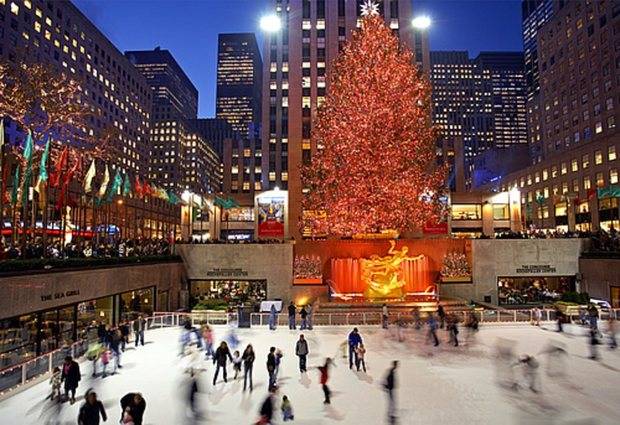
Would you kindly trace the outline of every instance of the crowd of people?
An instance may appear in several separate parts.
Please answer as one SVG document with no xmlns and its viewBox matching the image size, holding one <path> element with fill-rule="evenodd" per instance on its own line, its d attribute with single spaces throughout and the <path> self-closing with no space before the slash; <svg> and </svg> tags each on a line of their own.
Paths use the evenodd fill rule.
<svg viewBox="0 0 620 425">
<path fill-rule="evenodd" d="M 75 258 L 107 258 L 172 255 L 172 246 L 167 240 L 142 238 L 134 239 L 120 239 L 112 241 L 100 242 L 89 240 L 68 243 L 64 246 L 58 241 L 44 245 L 42 239 L 38 237 L 36 241 L 26 243 L 24 247 L 19 243 L 12 243 L 0 242 L 0 260 L 6 260 L 23 258 L 30 259 L 52 258 L 52 259 Z"/>
<path fill-rule="evenodd" d="M 190 243 L 193 244 L 256 244 L 279 244 L 288 243 L 288 240 L 284 239 L 277 239 L 260 239 L 256 240 L 254 239 L 250 240 L 242 239 L 232 239 L 228 240 L 218 239 L 192 239 Z"/>
<path fill-rule="evenodd" d="M 495 239 L 550 239 L 573 238 L 582 238 L 590 240 L 589 250 L 596 252 L 620 252 L 620 234 L 613 226 L 607 231 L 603 229 L 595 231 L 574 231 L 548 230 L 532 229 L 520 232 L 508 231 L 500 232 L 495 235 Z M 484 235 L 479 238 L 486 239 L 490 237 Z"/>
</svg>

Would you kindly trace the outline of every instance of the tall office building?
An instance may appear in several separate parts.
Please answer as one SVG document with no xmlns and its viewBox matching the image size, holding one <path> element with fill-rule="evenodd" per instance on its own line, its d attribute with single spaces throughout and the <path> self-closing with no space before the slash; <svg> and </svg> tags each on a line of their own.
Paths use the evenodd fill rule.
<svg viewBox="0 0 620 425">
<path fill-rule="evenodd" d="M 618 229 L 618 199 L 609 188 L 619 183 L 618 150 L 618 132 L 620 85 L 618 78 L 620 67 L 620 52 L 614 46 L 620 45 L 620 31 L 616 30 L 620 17 L 620 7 L 617 2 L 577 2 L 553 1 L 554 15 L 538 31 L 536 39 L 539 69 L 539 93 L 533 100 L 538 113 L 536 146 L 538 154 L 533 165 L 501 179 L 500 188 L 518 187 L 521 191 L 523 208 L 528 221 L 540 227 L 570 230 L 609 229 L 612 225 Z"/>
<path fill-rule="evenodd" d="M 299 237 L 297 222 L 302 214 L 301 207 L 302 187 L 299 170 L 300 165 L 309 163 L 317 148 L 310 136 L 317 109 L 327 94 L 327 75 L 343 44 L 360 22 L 362 1 L 327 0 L 272 0 L 273 10 L 282 22 L 282 29 L 276 33 L 266 34 L 265 40 L 264 57 L 262 128 L 262 185 L 264 189 L 288 189 L 289 202 L 288 215 L 291 236 Z M 382 0 L 376 2 L 380 7 L 380 12 L 389 26 L 412 51 L 427 49 L 425 37 L 416 44 L 416 38 L 422 36 L 411 28 L 412 11 L 412 0 Z M 429 68 L 424 62 L 425 53 L 416 57 L 424 69 Z"/>
<path fill-rule="evenodd" d="M 231 124 L 234 130 L 245 136 L 251 123 L 259 124 L 261 115 L 262 61 L 254 33 L 234 33 L 232 34 L 219 34 L 218 41 L 217 83 L 216 102 L 216 117 L 224 119 Z"/>
<path fill-rule="evenodd" d="M 219 192 L 221 184 L 220 161 L 215 149 L 192 126 L 190 121 L 197 118 L 198 91 L 169 51 L 158 47 L 153 50 L 141 51 L 126 51 L 125 55 L 145 77 L 151 86 L 154 94 L 149 161 L 149 179 L 156 184 L 165 188 L 180 191 L 188 190 L 200 194 Z"/>
<path fill-rule="evenodd" d="M 462 191 L 471 189 L 474 185 L 474 158 L 488 150 L 493 149 L 501 156 L 501 149 L 527 144 L 526 104 L 525 81 L 523 74 L 523 54 L 516 52 L 482 52 L 474 59 L 470 59 L 467 51 L 435 51 L 430 53 L 433 108 L 433 121 L 441 131 L 438 149 L 439 161 L 451 165 L 450 185 L 453 190 Z"/>
</svg>

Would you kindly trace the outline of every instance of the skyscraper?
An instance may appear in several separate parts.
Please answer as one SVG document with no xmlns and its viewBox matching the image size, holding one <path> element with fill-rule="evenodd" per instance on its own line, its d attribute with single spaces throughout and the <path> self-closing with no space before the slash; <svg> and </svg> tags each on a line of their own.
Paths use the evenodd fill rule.
<svg viewBox="0 0 620 425">
<path fill-rule="evenodd" d="M 505 148 L 527 144 L 526 101 L 525 80 L 523 73 L 523 55 L 519 52 L 481 52 L 475 59 L 470 59 L 467 51 L 436 51 L 430 53 L 431 61 L 431 79 L 433 87 L 433 120 L 441 131 L 438 152 L 441 161 L 450 164 L 452 171 L 450 178 L 451 189 L 461 191 L 472 188 L 473 157 L 489 149 Z"/>
<path fill-rule="evenodd" d="M 203 194 L 220 191 L 221 181 L 220 160 L 212 146 L 189 123 L 197 117 L 198 91 L 169 51 L 158 47 L 153 50 L 124 52 L 126 56 L 147 79 L 154 93 L 149 162 L 149 179 L 156 184 L 168 189 L 179 191 L 188 190 L 199 194 Z"/>
<path fill-rule="evenodd" d="M 218 41 L 217 83 L 216 102 L 216 117 L 224 119 L 230 123 L 233 129 L 243 136 L 247 133 L 250 123 L 257 124 L 260 120 L 261 113 L 262 61 L 254 33 L 235 33 L 233 34 L 219 34 Z"/>
<path fill-rule="evenodd" d="M 311 131 L 318 107 L 324 100 L 327 93 L 327 76 L 329 68 L 347 39 L 360 22 L 362 1 L 327 0 L 272 0 L 273 10 L 282 22 L 282 30 L 265 36 L 262 125 L 262 187 L 288 189 L 289 203 L 289 228 L 293 236 L 299 236 L 297 223 L 302 214 L 301 207 L 302 187 L 299 171 L 300 165 L 309 163 L 317 148 L 310 138 Z M 376 2 L 388 25 L 412 51 L 416 52 L 415 38 L 421 34 L 415 33 L 411 27 L 412 5 L 410 0 L 382 0 Z M 425 55 L 418 55 L 415 60 L 423 62 Z M 426 48 L 426 43 L 416 43 L 422 49 Z"/>
</svg>

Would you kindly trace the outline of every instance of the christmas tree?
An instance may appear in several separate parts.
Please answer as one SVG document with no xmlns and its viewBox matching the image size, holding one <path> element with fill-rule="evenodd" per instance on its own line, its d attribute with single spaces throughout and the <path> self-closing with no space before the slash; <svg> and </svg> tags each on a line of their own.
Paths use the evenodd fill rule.
<svg viewBox="0 0 620 425">
<path fill-rule="evenodd" d="M 466 255 L 463 253 L 454 252 L 452 253 L 448 253 L 444 258 L 441 273 L 441 277 L 444 278 L 467 277 L 471 275 L 469 266 Z"/>
<path fill-rule="evenodd" d="M 434 166 L 436 133 L 431 123 L 430 109 L 431 95 L 430 82 L 417 71 L 412 52 L 400 42 L 379 16 L 371 13 L 363 18 L 361 28 L 357 29 L 333 65 L 329 78 L 329 93 L 318 113 L 312 137 L 318 149 L 310 164 L 302 166 L 301 173 L 306 195 L 303 200 L 303 210 L 325 212 L 318 221 L 319 214 L 306 214 L 302 219 L 302 225 L 318 233 L 346 236 L 362 233 L 376 233 L 384 230 L 409 231 L 421 228 L 427 221 L 439 219 L 441 209 L 439 199 L 444 189 L 445 169 Z"/>
</svg>

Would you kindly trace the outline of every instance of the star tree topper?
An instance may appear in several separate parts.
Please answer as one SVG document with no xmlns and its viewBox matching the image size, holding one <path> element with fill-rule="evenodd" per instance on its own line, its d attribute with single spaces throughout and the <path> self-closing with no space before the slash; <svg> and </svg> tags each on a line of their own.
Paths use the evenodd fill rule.
<svg viewBox="0 0 620 425">
<path fill-rule="evenodd" d="M 379 5 L 374 1 L 376 0 L 366 0 L 366 2 L 365 3 L 361 5 L 361 15 L 364 16 L 372 16 L 379 15 Z"/>
</svg>

